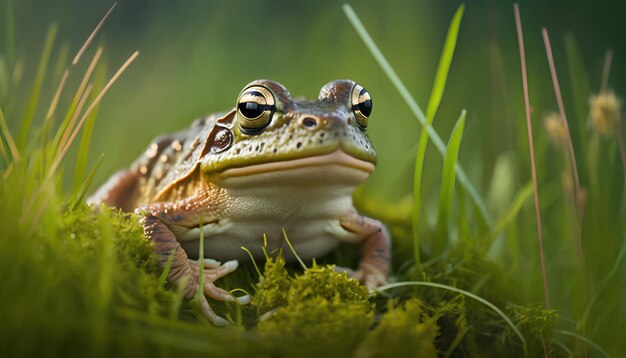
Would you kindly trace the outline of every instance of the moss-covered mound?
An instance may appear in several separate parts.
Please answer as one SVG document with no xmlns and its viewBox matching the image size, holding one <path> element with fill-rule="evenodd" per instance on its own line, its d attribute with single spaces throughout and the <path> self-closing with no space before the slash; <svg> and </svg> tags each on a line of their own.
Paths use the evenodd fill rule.
<svg viewBox="0 0 626 358">
<path fill-rule="evenodd" d="M 0 311 L 3 321 L 0 348 L 9 356 L 60 355 L 64 356 L 199 353 L 331 356 L 383 356 L 393 353 L 411 352 L 422 357 L 433 357 L 448 352 L 482 352 L 465 338 L 470 328 L 462 295 L 424 295 L 423 299 L 442 301 L 427 303 L 419 298 L 419 291 L 408 290 L 395 297 L 370 294 L 362 285 L 327 265 L 314 264 L 303 271 L 293 267 L 288 271 L 281 253 L 268 258 L 256 285 L 252 304 L 247 307 L 216 304 L 221 313 L 234 320 L 232 328 L 216 329 L 200 316 L 193 302 L 185 302 L 173 287 L 166 285 L 164 273 L 156 266 L 149 241 L 145 239 L 135 216 L 103 207 L 95 211 L 83 205 L 72 206 L 49 206 L 42 214 L 40 225 L 3 225 L 1 230 L 0 253 L 3 269 L 0 273 L 4 292 Z M 555 316 L 545 316 L 542 309 L 515 306 L 512 310 L 528 340 L 549 337 Z M 487 311 L 479 309 L 469 316 L 493 319 Z M 493 322 L 492 332 L 507 333 L 502 322 Z M 246 287 L 250 282 L 238 282 L 236 277 L 226 284 Z M 493 344 L 501 347 L 509 355 L 510 350 L 499 344 Z M 252 270 L 249 264 L 240 270 Z"/>
</svg>

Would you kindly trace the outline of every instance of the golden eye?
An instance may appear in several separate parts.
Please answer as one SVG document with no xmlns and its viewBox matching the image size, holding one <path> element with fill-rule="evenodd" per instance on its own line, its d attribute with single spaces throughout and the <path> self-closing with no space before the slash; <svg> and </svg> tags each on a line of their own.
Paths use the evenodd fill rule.
<svg viewBox="0 0 626 358">
<path fill-rule="evenodd" d="M 246 89 L 240 94 L 237 105 L 238 122 L 240 127 L 245 133 L 252 134 L 259 132 L 270 123 L 272 116 L 276 109 L 273 95 L 267 88 L 259 86 L 253 86 Z"/>
<path fill-rule="evenodd" d="M 370 95 L 368 91 L 359 84 L 355 84 L 352 90 L 351 98 L 352 102 L 352 109 L 355 115 L 359 127 L 363 130 L 367 127 L 368 119 L 371 113 L 372 109 L 372 100 Z"/>
</svg>

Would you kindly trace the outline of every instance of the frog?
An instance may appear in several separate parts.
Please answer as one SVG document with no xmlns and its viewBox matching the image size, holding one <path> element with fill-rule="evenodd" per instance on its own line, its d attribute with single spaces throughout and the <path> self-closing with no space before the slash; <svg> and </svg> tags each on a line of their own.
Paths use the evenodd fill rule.
<svg viewBox="0 0 626 358">
<path fill-rule="evenodd" d="M 228 321 L 215 313 L 207 299 L 248 304 L 250 296 L 236 297 L 216 285 L 216 281 L 237 269 L 240 260 L 265 259 L 267 251 L 282 250 L 286 261 L 311 260 L 325 256 L 343 242 L 360 247 L 360 260 L 357 269 L 346 269 L 350 276 L 372 290 L 386 283 L 390 265 L 391 237 L 385 226 L 379 221 L 359 214 L 353 204 L 353 192 L 375 169 L 376 153 L 366 132 L 372 109 L 372 97 L 364 87 L 351 80 L 334 80 L 322 87 L 316 100 L 292 97 L 287 88 L 275 81 L 262 79 L 248 83 L 238 95 L 235 107 L 228 111 L 201 117 L 181 131 L 156 138 L 131 166 L 112 175 L 87 201 L 92 205 L 106 205 L 137 214 L 144 233 L 151 243 L 158 265 L 167 272 L 167 282 L 180 289 L 187 300 L 194 297 L 201 283 L 200 308 L 203 315 L 216 326 L 228 325 Z"/>
</svg>

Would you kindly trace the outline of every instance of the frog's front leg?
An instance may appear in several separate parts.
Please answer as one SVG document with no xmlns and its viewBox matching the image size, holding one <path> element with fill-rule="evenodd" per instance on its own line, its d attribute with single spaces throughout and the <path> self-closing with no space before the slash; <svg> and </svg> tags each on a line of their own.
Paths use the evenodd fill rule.
<svg viewBox="0 0 626 358">
<path fill-rule="evenodd" d="M 186 285 L 181 289 L 186 300 L 193 298 L 199 286 L 199 272 L 200 266 L 198 261 L 190 260 L 187 254 L 177 240 L 174 231 L 181 231 L 198 225 L 201 221 L 203 210 L 202 200 L 193 198 L 178 201 L 174 203 L 156 203 L 144 206 L 135 211 L 141 216 L 140 221 L 143 227 L 145 236 L 154 243 L 153 250 L 158 257 L 160 267 L 164 269 L 169 259 L 173 255 L 167 278 L 169 283 L 178 286 L 186 282 Z M 200 300 L 203 315 L 214 324 L 220 326 L 229 324 L 226 320 L 216 315 L 211 308 L 205 296 L 221 301 L 233 301 L 237 300 L 245 304 L 246 297 L 237 299 L 228 292 L 215 286 L 213 282 L 229 273 L 234 271 L 238 266 L 238 262 L 234 259 L 223 264 L 211 259 L 204 259 L 204 294 Z"/>
<path fill-rule="evenodd" d="M 340 220 L 341 226 L 346 230 L 356 235 L 361 244 L 361 259 L 357 271 L 354 272 L 353 277 L 358 280 L 367 287 L 371 289 L 378 287 L 386 283 L 390 264 L 391 238 L 385 226 L 379 221 L 359 215 L 355 211 Z"/>
</svg>

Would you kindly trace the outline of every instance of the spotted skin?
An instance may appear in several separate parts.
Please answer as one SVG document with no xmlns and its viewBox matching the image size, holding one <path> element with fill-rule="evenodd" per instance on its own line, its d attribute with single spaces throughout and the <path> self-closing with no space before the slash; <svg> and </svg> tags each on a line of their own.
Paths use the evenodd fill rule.
<svg viewBox="0 0 626 358">
<path fill-rule="evenodd" d="M 281 233 L 285 229 L 299 256 L 313 258 L 326 254 L 342 241 L 361 246 L 361 261 L 353 276 L 372 289 L 385 283 L 389 269 L 391 239 L 385 227 L 378 221 L 358 215 L 352 204 L 352 192 L 374 169 L 376 154 L 365 132 L 371 104 L 370 94 L 350 80 L 333 81 L 321 88 L 318 100 L 293 99 L 285 87 L 270 80 L 258 80 L 247 85 L 240 95 L 237 106 L 231 111 L 200 118 L 185 130 L 155 139 L 129 169 L 117 173 L 88 200 L 91 204 L 104 204 L 135 212 L 140 216 L 145 236 L 153 242 L 153 249 L 162 268 L 172 261 L 167 279 L 173 285 L 181 286 L 185 298 L 192 298 L 199 289 L 200 264 L 188 258 L 198 257 L 198 236 L 203 231 L 205 244 L 204 295 L 201 299 L 202 312 L 214 324 L 223 325 L 228 323 L 212 311 L 207 299 L 246 302 L 246 297 L 236 298 L 213 284 L 216 280 L 233 271 L 238 265 L 233 259 L 242 256 L 241 246 L 248 248 L 256 258 L 262 258 L 263 235 L 267 233 L 269 250 L 283 248 L 287 259 L 295 258 L 288 251 Z"/>
</svg>

